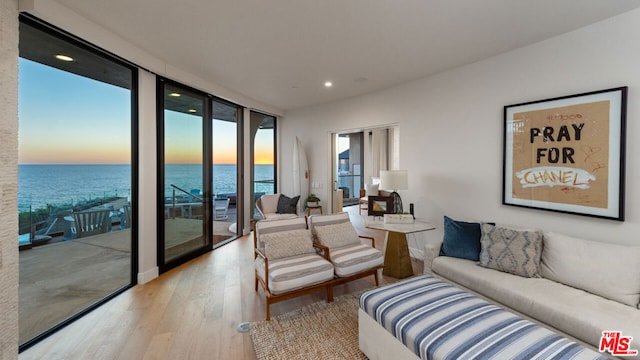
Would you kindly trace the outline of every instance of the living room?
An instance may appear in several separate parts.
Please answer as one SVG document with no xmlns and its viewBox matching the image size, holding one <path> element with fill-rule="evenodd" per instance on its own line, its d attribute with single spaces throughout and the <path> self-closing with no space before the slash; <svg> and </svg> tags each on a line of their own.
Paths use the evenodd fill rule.
<svg viewBox="0 0 640 360">
<path fill-rule="evenodd" d="M 311 180 L 319 185 L 315 191 L 326 205 L 331 196 L 332 184 L 330 167 L 330 133 L 340 131 L 348 131 L 377 126 L 396 126 L 399 130 L 400 168 L 409 170 L 409 188 L 401 192 L 405 203 L 414 203 L 417 217 L 436 224 L 437 230 L 428 233 L 430 238 L 442 238 L 442 219 L 444 214 L 462 220 L 495 221 L 531 228 L 541 228 L 581 238 L 626 245 L 637 245 L 634 235 L 640 230 L 640 201 L 632 184 L 638 182 L 640 163 L 636 154 L 640 151 L 634 141 L 640 131 L 634 120 L 640 109 L 634 98 L 640 82 L 637 72 L 640 55 L 636 35 L 640 30 L 640 11 L 636 9 L 564 34 L 462 66 L 444 70 L 436 74 L 382 90 L 325 104 L 290 110 L 282 117 L 279 129 L 279 167 L 281 193 L 292 193 L 293 179 L 284 175 L 292 173 L 293 142 L 297 136 L 305 147 L 309 157 Z M 625 221 L 619 221 L 502 205 L 502 173 L 504 117 L 504 106 L 612 88 L 628 86 L 626 142 L 624 149 L 626 156 L 624 205 Z M 15 311 L 6 310 L 16 304 L 9 301 L 10 306 L 3 306 L 2 323 L 12 323 L 2 329 L 14 328 Z M 152 248 L 142 248 L 147 255 L 141 270 L 152 268 L 149 262 L 155 255 Z M 2 232 L 3 250 L 14 245 L 13 234 Z M 2 208 L 3 223 L 13 223 L 7 220 L 14 211 Z M 191 77 L 174 68 L 173 73 L 187 82 Z M 3 286 L 15 286 L 16 271 L 11 270 L 13 282 L 3 282 Z M 154 82 L 143 77 L 147 87 L 153 88 Z M 145 143 L 141 152 L 153 153 Z M 256 308 L 261 306 L 259 296 L 254 302 Z M 9 344 L 6 351 L 13 351 L 15 344 Z M 140 130 L 152 130 L 143 123 Z M 278 111 L 266 105 L 263 110 Z"/>
</svg>

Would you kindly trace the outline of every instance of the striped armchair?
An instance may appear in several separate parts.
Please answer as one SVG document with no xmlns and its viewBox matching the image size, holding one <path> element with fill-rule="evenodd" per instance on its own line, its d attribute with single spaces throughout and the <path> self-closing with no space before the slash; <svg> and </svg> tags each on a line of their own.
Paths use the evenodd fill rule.
<svg viewBox="0 0 640 360">
<path fill-rule="evenodd" d="M 376 286 L 379 286 L 378 269 L 383 268 L 384 257 L 383 253 L 375 248 L 375 240 L 371 237 L 358 235 L 350 220 L 348 213 L 344 212 L 338 214 L 322 215 L 313 215 L 308 218 L 309 226 L 312 232 L 316 246 L 324 249 L 334 267 L 336 278 L 334 284 L 342 283 L 367 276 L 374 275 Z M 362 243 L 361 239 L 367 239 L 371 241 L 370 245 Z"/>
<path fill-rule="evenodd" d="M 265 294 L 266 304 L 266 319 L 270 320 L 270 305 L 282 301 L 310 293 L 325 290 L 327 302 L 331 302 L 333 298 L 331 285 L 334 278 L 334 269 L 332 264 L 324 257 L 318 254 L 312 240 L 311 234 L 307 227 L 306 218 L 299 217 L 290 219 L 272 220 L 262 220 L 254 223 L 255 273 L 255 290 L 258 291 L 258 283 L 262 286 Z"/>
</svg>

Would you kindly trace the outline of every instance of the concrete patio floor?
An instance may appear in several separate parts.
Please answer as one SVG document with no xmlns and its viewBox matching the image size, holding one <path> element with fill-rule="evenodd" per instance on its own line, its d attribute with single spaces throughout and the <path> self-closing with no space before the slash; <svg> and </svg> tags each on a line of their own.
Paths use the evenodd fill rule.
<svg viewBox="0 0 640 360">
<path fill-rule="evenodd" d="M 67 241 L 63 241 L 61 236 L 53 238 L 49 243 L 19 251 L 19 342 L 23 343 L 88 307 L 131 282 L 131 229 L 121 230 L 115 227 L 112 232 Z M 202 242 L 200 229 L 203 220 L 178 218 L 166 220 L 172 224 L 167 230 L 167 238 L 168 252 L 175 252 L 195 238 L 200 237 L 197 241 Z M 214 234 L 219 238 L 229 238 L 235 235 L 227 230 L 233 217 L 224 222 L 220 221 L 214 222 Z"/>
</svg>

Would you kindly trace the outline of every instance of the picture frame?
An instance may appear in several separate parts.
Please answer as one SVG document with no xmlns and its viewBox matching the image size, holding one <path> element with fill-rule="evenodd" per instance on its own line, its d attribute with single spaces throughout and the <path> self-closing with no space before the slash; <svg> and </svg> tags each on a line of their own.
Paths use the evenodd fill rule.
<svg viewBox="0 0 640 360">
<path fill-rule="evenodd" d="M 624 221 L 625 165 L 627 86 L 610 89 L 504 106 L 503 192 L 502 204 Z"/>
<path fill-rule="evenodd" d="M 368 216 L 383 216 L 386 214 L 393 213 L 394 209 L 394 198 L 391 196 L 368 196 Z"/>
</svg>

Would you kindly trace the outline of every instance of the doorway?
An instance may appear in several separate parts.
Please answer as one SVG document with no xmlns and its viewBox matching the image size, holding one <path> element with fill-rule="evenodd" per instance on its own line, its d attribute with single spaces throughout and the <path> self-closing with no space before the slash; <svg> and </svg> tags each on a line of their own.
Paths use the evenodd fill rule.
<svg viewBox="0 0 640 360">
<path fill-rule="evenodd" d="M 342 198 L 343 206 L 349 206 L 358 204 L 360 189 L 364 188 L 364 178 L 363 174 L 364 166 L 364 132 L 360 132 L 341 134 L 337 134 L 336 153 L 334 156 L 337 158 L 337 170 L 336 175 L 337 189 L 342 190 Z"/>
<path fill-rule="evenodd" d="M 332 194 L 332 212 L 343 211 L 338 204 L 349 206 L 359 204 L 360 192 L 367 184 L 374 183 L 381 170 L 399 170 L 399 128 L 396 124 L 362 129 L 338 131 L 331 134 L 331 162 L 332 166 L 331 177 L 334 187 Z"/>
</svg>

